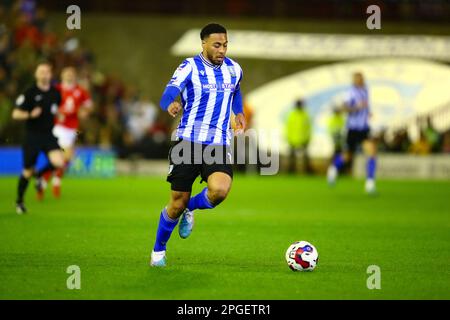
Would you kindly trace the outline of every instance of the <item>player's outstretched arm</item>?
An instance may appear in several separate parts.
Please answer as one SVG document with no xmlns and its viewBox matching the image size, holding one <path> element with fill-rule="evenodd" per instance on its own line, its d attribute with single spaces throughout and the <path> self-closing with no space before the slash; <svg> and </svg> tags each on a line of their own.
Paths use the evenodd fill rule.
<svg viewBox="0 0 450 320">
<path fill-rule="evenodd" d="M 32 118 L 32 119 L 35 118 L 39 117 L 42 111 L 43 110 L 39 107 L 36 107 L 30 112 L 23 110 L 17 108 L 13 110 L 12 114 L 12 118 L 15 120 L 26 120 Z"/>
<path fill-rule="evenodd" d="M 343 104 L 341 110 L 345 112 L 350 113 L 358 112 L 364 109 L 368 108 L 368 103 L 366 102 L 359 102 L 355 107 L 351 107 L 346 103 Z"/>
<path fill-rule="evenodd" d="M 12 118 L 15 120 L 24 120 L 29 119 L 30 113 L 27 111 L 22 110 L 18 109 L 14 109 L 12 113 Z"/>
<path fill-rule="evenodd" d="M 160 103 L 161 108 L 166 111 L 173 117 L 175 117 L 181 109 L 181 104 L 177 101 L 175 101 L 180 92 L 180 91 L 177 87 L 173 86 L 167 86 L 161 98 Z"/>
<path fill-rule="evenodd" d="M 341 111 L 343 112 L 350 113 L 356 111 L 350 107 L 346 104 L 344 102 L 340 108 Z"/>
</svg>

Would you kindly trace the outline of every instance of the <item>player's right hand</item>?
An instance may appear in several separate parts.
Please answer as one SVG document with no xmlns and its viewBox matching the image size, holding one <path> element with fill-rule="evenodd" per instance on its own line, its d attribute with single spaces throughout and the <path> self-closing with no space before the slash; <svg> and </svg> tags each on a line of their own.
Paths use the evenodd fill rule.
<svg viewBox="0 0 450 320">
<path fill-rule="evenodd" d="M 42 108 L 38 106 L 39 107 L 34 107 L 30 113 L 30 118 L 37 118 L 41 115 L 42 111 Z"/>
<path fill-rule="evenodd" d="M 182 108 L 180 103 L 177 101 L 173 101 L 169 106 L 167 110 L 169 114 L 173 117 L 177 117 L 176 116 L 181 109 Z"/>
</svg>

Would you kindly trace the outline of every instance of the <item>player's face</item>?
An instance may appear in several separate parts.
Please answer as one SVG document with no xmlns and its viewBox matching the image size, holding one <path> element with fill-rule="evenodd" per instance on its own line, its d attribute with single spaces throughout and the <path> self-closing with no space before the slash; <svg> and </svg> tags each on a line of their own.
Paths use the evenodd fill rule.
<svg viewBox="0 0 450 320">
<path fill-rule="evenodd" d="M 50 65 L 44 64 L 42 64 L 38 66 L 35 73 L 35 77 L 37 82 L 42 85 L 49 85 L 52 77 L 52 71 Z"/>
<path fill-rule="evenodd" d="M 355 73 L 353 76 L 353 84 L 356 86 L 363 86 L 364 84 L 364 79 L 362 74 L 360 73 Z"/>
<path fill-rule="evenodd" d="M 214 33 L 210 35 L 206 39 L 202 41 L 202 45 L 203 49 L 206 54 L 207 58 L 214 64 L 218 65 L 222 63 L 225 57 L 227 50 L 227 46 L 228 42 L 227 38 L 227 34 L 223 33 Z"/>
<path fill-rule="evenodd" d="M 61 79 L 63 83 L 64 84 L 68 85 L 72 85 L 75 84 L 76 80 L 76 73 L 74 69 L 72 68 L 67 68 L 63 70 L 61 74 Z"/>
</svg>

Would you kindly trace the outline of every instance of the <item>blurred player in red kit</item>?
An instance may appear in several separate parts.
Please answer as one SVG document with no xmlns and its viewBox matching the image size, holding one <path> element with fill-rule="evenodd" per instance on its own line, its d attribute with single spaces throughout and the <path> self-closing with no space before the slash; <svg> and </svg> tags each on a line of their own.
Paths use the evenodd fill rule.
<svg viewBox="0 0 450 320">
<path fill-rule="evenodd" d="M 56 86 L 61 95 L 61 103 L 59 107 L 57 116 L 55 118 L 55 125 L 53 129 L 54 136 L 58 139 L 58 143 L 64 151 L 65 164 L 64 167 L 56 170 L 52 179 L 53 195 L 58 198 L 61 192 L 61 180 L 74 154 L 74 147 L 77 135 L 77 130 L 79 126 L 79 119 L 83 119 L 87 117 L 92 110 L 92 101 L 89 92 L 77 83 L 77 75 L 75 67 L 65 67 L 61 73 L 61 83 Z M 42 188 L 41 195 L 37 197 L 42 199 L 44 190 L 53 172 L 48 170 L 43 176 Z"/>
</svg>

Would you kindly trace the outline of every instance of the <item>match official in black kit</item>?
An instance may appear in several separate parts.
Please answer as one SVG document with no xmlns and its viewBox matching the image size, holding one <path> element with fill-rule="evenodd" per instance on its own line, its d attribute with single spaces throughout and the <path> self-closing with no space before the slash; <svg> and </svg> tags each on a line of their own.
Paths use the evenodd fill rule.
<svg viewBox="0 0 450 320">
<path fill-rule="evenodd" d="M 19 215 L 27 212 L 24 203 L 24 195 L 32 176 L 36 175 L 36 186 L 38 193 L 42 191 L 41 181 L 41 177 L 44 172 L 58 168 L 61 168 L 64 164 L 64 159 L 63 152 L 57 142 L 52 132 L 54 124 L 54 118 L 57 113 L 61 98 L 60 93 L 51 85 L 52 75 L 52 66 L 48 63 L 41 63 L 36 67 L 35 74 L 36 83 L 19 96 L 16 101 L 16 105 L 12 113 L 12 119 L 26 121 L 25 130 L 25 140 L 23 144 L 23 170 L 19 179 L 17 194 L 16 211 Z M 34 172 L 38 156 L 41 151 L 47 155 L 49 164 L 38 172 Z"/>
</svg>

